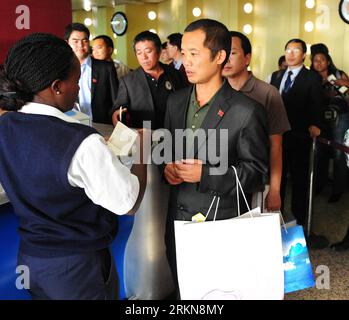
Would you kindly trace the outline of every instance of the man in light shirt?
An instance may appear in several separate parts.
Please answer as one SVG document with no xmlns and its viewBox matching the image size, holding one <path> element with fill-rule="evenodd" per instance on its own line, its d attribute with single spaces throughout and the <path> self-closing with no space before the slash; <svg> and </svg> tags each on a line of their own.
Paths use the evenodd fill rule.
<svg viewBox="0 0 349 320">
<path fill-rule="evenodd" d="M 65 33 L 64 38 L 71 47 L 79 60 L 81 67 L 81 76 L 79 82 L 80 89 L 79 96 L 79 101 L 80 111 L 90 116 L 93 122 L 100 123 L 111 124 L 110 110 L 114 106 L 118 91 L 118 81 L 116 71 L 113 63 L 105 61 L 97 60 L 89 55 L 90 47 L 89 36 L 90 38 L 90 33 L 87 27 L 79 23 L 72 23 L 65 28 Z"/>
</svg>

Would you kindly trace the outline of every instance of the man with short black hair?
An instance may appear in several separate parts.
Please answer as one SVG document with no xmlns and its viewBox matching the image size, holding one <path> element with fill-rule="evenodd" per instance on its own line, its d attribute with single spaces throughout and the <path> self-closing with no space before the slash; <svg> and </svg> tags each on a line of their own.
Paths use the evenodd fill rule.
<svg viewBox="0 0 349 320">
<path fill-rule="evenodd" d="M 312 142 L 312 140 L 320 135 L 322 125 L 323 103 L 323 91 L 319 77 L 315 72 L 307 69 L 304 65 L 307 49 L 305 42 L 300 39 L 290 39 L 285 46 L 285 55 L 288 68 L 281 73 L 279 77 L 273 77 L 271 84 L 277 88 L 282 96 L 288 117 L 292 129 L 283 135 L 283 171 L 281 185 L 282 211 L 284 210 L 287 176 L 289 171 L 292 184 L 292 189 L 291 210 L 296 219 L 298 224 L 305 226 L 308 207 L 309 185 L 309 159 Z"/>
<path fill-rule="evenodd" d="M 173 33 L 168 36 L 167 52 L 170 59 L 173 59 L 173 61 L 170 65 L 181 72 L 182 75 L 186 85 L 189 85 L 188 79 L 186 75 L 185 69 L 182 60 L 181 46 L 182 38 L 182 34 L 180 33 Z"/>
<path fill-rule="evenodd" d="M 167 37 L 168 41 L 167 46 L 169 57 L 173 59 L 173 65 L 178 71 L 182 65 L 181 43 L 182 39 L 182 34 L 178 33 L 174 33 L 172 34 L 171 34 Z"/>
<path fill-rule="evenodd" d="M 161 46 L 161 50 L 160 59 L 159 61 L 164 64 L 169 65 L 173 62 L 173 59 L 169 58 L 168 53 L 167 46 L 167 42 L 163 42 Z"/>
<path fill-rule="evenodd" d="M 165 238 L 169 263 L 176 283 L 177 279 L 174 228 L 174 220 L 180 220 L 191 221 L 199 212 L 206 215 L 214 197 L 221 197 L 217 213 L 217 220 L 231 218 L 237 215 L 236 182 L 234 170 L 231 166 L 235 166 L 243 189 L 248 193 L 252 193 L 258 190 L 264 183 L 268 169 L 268 145 L 267 120 L 264 108 L 255 101 L 232 89 L 228 82 L 223 79 L 222 70 L 229 57 L 231 46 L 231 38 L 228 30 L 224 25 L 217 21 L 209 19 L 201 19 L 190 24 L 185 30 L 182 40 L 183 62 L 190 82 L 195 85 L 172 94 L 169 99 L 165 123 L 165 128 L 171 132 L 172 137 L 176 137 L 176 130 L 186 130 L 189 134 L 182 140 L 172 142 L 173 148 L 172 161 L 167 163 L 164 167 L 164 176 L 171 186 Z M 217 167 L 216 158 L 212 159 L 218 154 L 227 161 L 226 166 Z M 207 138 L 203 144 L 197 144 L 197 136 L 204 131 Z M 183 145 L 183 153 L 176 155 L 178 145 Z M 206 219 L 213 220 L 213 214 Z M 218 151 L 214 146 L 221 146 Z M 185 154 L 189 149 L 189 157 Z M 227 133 L 226 140 L 222 137 Z"/>
<path fill-rule="evenodd" d="M 102 60 L 106 61 L 113 62 L 116 70 L 118 79 L 119 79 L 131 71 L 130 70 L 125 64 L 118 60 L 113 60 L 112 57 L 114 50 L 114 45 L 113 41 L 109 36 L 105 35 L 99 35 L 93 39 L 92 54 L 94 58 L 98 60 Z"/>
<path fill-rule="evenodd" d="M 81 65 L 81 76 L 79 82 L 80 89 L 79 96 L 79 103 L 80 111 L 90 116 L 93 122 L 111 124 L 110 110 L 114 105 L 117 96 L 118 88 L 118 81 L 116 71 L 113 63 L 105 61 L 97 60 L 90 56 L 90 44 L 89 40 L 90 34 L 89 29 L 81 23 L 71 23 L 65 29 L 65 33 L 64 38 L 71 47 L 78 58 Z"/>
<path fill-rule="evenodd" d="M 270 149 L 270 162 L 269 189 L 265 201 L 265 208 L 269 211 L 275 211 L 280 210 L 281 206 L 280 189 L 282 170 L 282 134 L 290 129 L 290 127 L 282 99 L 277 89 L 273 86 L 255 77 L 248 69 L 251 60 L 252 52 L 251 44 L 248 38 L 240 32 L 233 31 L 230 32 L 232 39 L 232 46 L 229 60 L 223 70 L 223 74 L 234 89 L 257 101 L 266 108 L 268 118 Z"/>
<path fill-rule="evenodd" d="M 123 111 L 127 111 L 130 116 L 130 121 L 129 126 L 139 128 L 143 128 L 143 121 L 151 121 L 151 129 L 163 128 L 168 96 L 173 92 L 183 87 L 183 83 L 180 72 L 171 67 L 159 62 L 161 47 L 161 42 L 158 35 L 149 31 L 144 31 L 135 36 L 133 43 L 133 47 L 140 67 L 120 79 L 120 85 L 116 103 L 111 112 L 114 126 L 119 121 L 120 111 L 120 107 L 124 107 Z"/>
</svg>

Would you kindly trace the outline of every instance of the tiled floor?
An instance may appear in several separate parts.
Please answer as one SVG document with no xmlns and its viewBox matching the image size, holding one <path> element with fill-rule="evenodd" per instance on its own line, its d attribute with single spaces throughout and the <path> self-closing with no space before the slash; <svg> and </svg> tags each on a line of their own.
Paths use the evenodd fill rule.
<svg viewBox="0 0 349 320">
<path fill-rule="evenodd" d="M 315 250 L 309 249 L 310 258 L 313 268 L 314 275 L 317 281 L 317 287 L 285 295 L 285 300 L 349 300 L 349 250 L 344 252 L 336 252 L 329 248 L 319 250 Z M 327 202 L 330 192 L 329 186 L 320 194 L 315 196 L 313 203 L 314 207 L 313 214 L 313 225 L 312 229 L 315 234 L 326 236 L 330 243 L 340 242 L 345 235 L 349 224 L 349 191 L 348 189 L 339 202 L 332 204 Z M 329 270 L 329 284 L 324 278 Z M 328 283 L 330 288 L 325 288 Z M 287 219 L 287 211 L 285 214 Z"/>
</svg>

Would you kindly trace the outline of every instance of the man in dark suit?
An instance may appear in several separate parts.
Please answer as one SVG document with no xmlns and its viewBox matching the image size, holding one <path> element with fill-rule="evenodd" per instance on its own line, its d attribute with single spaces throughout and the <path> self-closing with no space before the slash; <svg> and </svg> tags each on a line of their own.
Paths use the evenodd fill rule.
<svg viewBox="0 0 349 320">
<path fill-rule="evenodd" d="M 244 191 L 250 193 L 257 191 L 264 183 L 268 169 L 268 133 L 265 109 L 255 101 L 232 89 L 227 81 L 223 80 L 222 69 L 228 59 L 231 48 L 231 39 L 230 34 L 226 27 L 217 21 L 208 19 L 203 19 L 191 23 L 184 32 L 182 46 L 183 60 L 189 81 L 195 85 L 172 94 L 168 101 L 168 107 L 165 122 L 165 128 L 169 130 L 174 138 L 179 130 L 187 130 L 188 134 L 183 141 L 172 141 L 173 149 L 172 162 L 167 163 L 164 167 L 164 176 L 171 186 L 165 241 L 167 249 L 167 254 L 176 284 L 177 277 L 174 232 L 173 220 L 184 220 L 189 221 L 199 213 L 206 214 L 215 195 L 221 197 L 216 218 L 220 220 L 237 216 L 236 183 L 234 169 L 230 166 L 235 166 Z M 184 147 L 182 151 L 187 150 L 188 154 L 176 154 L 178 147 L 183 142 Z M 195 136 L 204 134 L 205 138 L 198 144 Z M 213 220 L 212 212 L 207 219 Z"/>
<path fill-rule="evenodd" d="M 117 96 L 118 88 L 118 81 L 115 68 L 113 63 L 94 59 L 89 55 L 90 49 L 89 39 L 90 33 L 87 27 L 79 23 L 72 23 L 66 27 L 64 38 L 72 48 L 79 60 L 81 65 L 81 75 L 79 83 L 80 88 L 79 97 L 79 103 L 80 111 L 90 116 L 93 122 L 111 124 L 111 120 L 110 111 L 114 105 Z"/>
<path fill-rule="evenodd" d="M 134 38 L 133 44 L 135 53 L 140 67 L 121 78 L 117 100 L 114 107 L 111 112 L 114 126 L 119 120 L 120 107 L 124 107 L 123 111 L 127 111 L 130 119 L 128 125 L 135 128 L 143 128 L 143 121 L 151 121 L 151 129 L 163 128 L 168 96 L 173 92 L 183 87 L 183 82 L 179 71 L 159 62 L 161 50 L 161 41 L 157 34 L 147 31 L 143 31 Z"/>
<path fill-rule="evenodd" d="M 305 225 L 306 214 L 308 207 L 309 185 L 309 159 L 312 140 L 320 135 L 321 122 L 323 110 L 323 99 L 321 83 L 317 75 L 306 68 L 303 63 L 306 56 L 306 45 L 304 41 L 300 39 L 293 39 L 288 41 L 285 47 L 285 51 L 286 61 L 288 68 L 282 72 L 274 72 L 272 76 L 271 84 L 278 88 L 282 96 L 291 127 L 291 131 L 285 132 L 283 140 L 283 170 L 281 186 L 282 210 L 283 212 L 286 187 L 287 174 L 289 171 L 292 182 L 292 189 L 291 210 L 299 225 Z"/>
<path fill-rule="evenodd" d="M 182 75 L 186 85 L 190 85 L 190 82 L 189 82 L 186 74 L 184 65 L 183 65 L 181 49 L 182 35 L 181 33 L 173 33 L 168 36 L 167 50 L 169 58 L 173 60 L 169 65 L 180 71 Z"/>
</svg>

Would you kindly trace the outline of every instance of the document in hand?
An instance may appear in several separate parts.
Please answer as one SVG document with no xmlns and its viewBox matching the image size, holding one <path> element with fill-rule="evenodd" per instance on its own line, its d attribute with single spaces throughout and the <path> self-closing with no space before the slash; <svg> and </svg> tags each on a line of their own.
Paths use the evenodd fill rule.
<svg viewBox="0 0 349 320">
<path fill-rule="evenodd" d="M 110 138 L 109 139 L 107 143 L 108 146 L 113 153 L 118 156 L 130 156 L 132 147 L 135 142 L 138 135 L 139 134 L 135 131 L 129 128 L 125 125 L 119 121 L 115 127 Z"/>
</svg>

